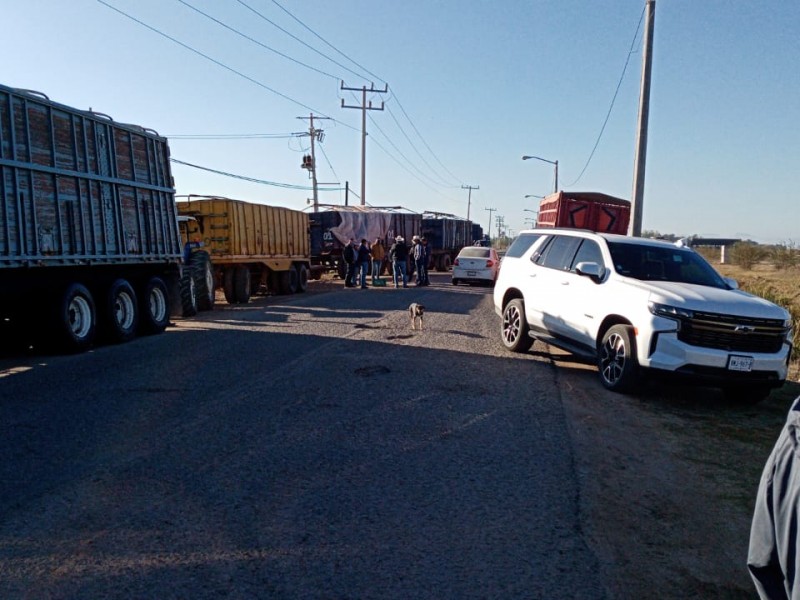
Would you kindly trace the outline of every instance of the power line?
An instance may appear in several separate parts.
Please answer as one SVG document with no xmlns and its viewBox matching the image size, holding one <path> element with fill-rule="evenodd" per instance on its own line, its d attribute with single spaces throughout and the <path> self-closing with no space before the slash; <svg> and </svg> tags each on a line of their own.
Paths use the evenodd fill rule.
<svg viewBox="0 0 800 600">
<path fill-rule="evenodd" d="M 360 78 L 364 77 L 360 74 L 355 72 L 320 51 L 302 40 L 277 24 L 247 4 L 242 0 L 237 0 L 240 4 L 251 11 L 255 14 L 281 31 L 304 46 L 352 74 Z M 277 5 L 288 14 L 297 20 L 294 16 L 279 5 Z M 337 79 L 342 79 L 339 77 L 334 77 Z"/>
<path fill-rule="evenodd" d="M 438 157 L 433 151 L 415 125 L 408 114 L 403 107 L 397 94 L 393 91 L 392 97 L 396 102 L 416 133 L 433 157 L 438 163 L 456 182 L 460 182 L 460 179 L 456 176 L 440 161 Z"/>
<path fill-rule="evenodd" d="M 290 17 L 325 44 L 339 54 L 357 66 L 376 80 L 386 83 L 385 79 L 373 73 L 333 45 L 280 4 L 277 0 L 271 1 L 282 10 Z M 397 102 L 398 106 L 420 139 L 436 161 L 447 173 L 452 179 L 460 184 L 460 179 L 456 176 L 447 168 L 433 151 L 416 126 L 402 105 L 397 94 L 393 91 L 392 96 Z M 398 127 L 408 140 L 408 137 L 398 121 Z M 236 0 L 243 4 L 242 0 Z M 368 78 L 358 75 L 366 79 Z"/>
<path fill-rule="evenodd" d="M 387 111 L 390 115 L 412 148 L 433 174 L 438 176 L 437 172 L 420 152 L 402 127 L 391 109 L 387 107 Z M 450 187 L 454 188 L 458 186 L 451 186 L 442 179 L 440 177 L 438 184 L 444 187 Z M 386 135 L 383 131 L 384 135 Z"/>
<path fill-rule="evenodd" d="M 314 189 L 308 186 L 302 186 L 265 180 L 239 175 L 194 164 L 182 161 L 174 158 L 170 158 L 171 162 L 209 172 L 254 183 L 287 189 L 291 189 L 309 191 Z M 339 191 L 344 188 L 319 188 L 319 191 Z"/>
<path fill-rule="evenodd" d="M 301 66 L 333 79 L 339 79 L 339 77 L 316 68 L 293 58 L 243 33 L 237 29 L 219 20 L 214 17 L 190 4 L 184 0 L 176 0 L 179 2 L 194 11 L 234 33 L 255 44 Z"/>
<path fill-rule="evenodd" d="M 131 20 L 155 33 L 164 37 L 186 49 L 235 74 L 268 91 L 310 111 L 326 116 L 321 112 L 272 88 L 261 82 L 219 61 L 188 45 L 144 22 L 102 0 L 96 0 L 100 3 Z M 357 129 L 345 123 L 334 120 L 351 129 Z"/>
<path fill-rule="evenodd" d="M 295 133 L 279 134 L 257 133 L 249 134 L 166 134 L 165 137 L 172 139 L 210 140 L 218 140 L 255 139 L 283 139 L 299 137 L 300 134 Z"/>
<path fill-rule="evenodd" d="M 646 4 L 642 11 L 636 31 L 619 80 L 609 108 L 604 121 L 593 148 L 582 170 L 576 180 L 565 187 L 571 187 L 577 183 L 581 179 L 589 165 L 599 144 L 609 119 L 627 69 L 631 55 L 634 53 L 634 48 L 644 16 Z"/>
<path fill-rule="evenodd" d="M 272 2 L 303 27 L 324 43 L 329 47 L 371 76 L 376 80 L 385 84 L 388 83 L 384 79 L 376 75 L 341 51 L 332 44 L 323 38 L 317 33 L 275 0 L 272 0 Z M 360 74 L 349 71 L 353 74 L 364 79 L 369 79 Z M 236 0 L 240 2 L 242 0 Z"/>
</svg>

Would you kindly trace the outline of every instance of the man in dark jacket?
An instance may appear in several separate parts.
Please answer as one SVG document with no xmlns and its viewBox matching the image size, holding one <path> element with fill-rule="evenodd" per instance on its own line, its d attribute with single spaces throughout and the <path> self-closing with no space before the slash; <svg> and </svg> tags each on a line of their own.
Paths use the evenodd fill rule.
<svg viewBox="0 0 800 600">
<path fill-rule="evenodd" d="M 789 412 L 787 420 L 764 468 L 760 482 L 751 529 L 748 558 L 748 567 L 761 600 L 790 599 L 800 599 L 800 559 L 798 531 L 800 520 L 800 403 L 798 396 Z"/>
<path fill-rule="evenodd" d="M 389 257 L 393 267 L 393 273 L 394 287 L 399 288 L 398 281 L 402 277 L 402 287 L 407 288 L 407 271 L 408 249 L 402 236 L 397 236 L 394 243 L 391 247 L 389 253 Z"/>
<path fill-rule="evenodd" d="M 347 245 L 343 248 L 342 257 L 346 264 L 345 287 L 355 287 L 356 283 L 356 268 L 357 252 L 354 239 L 350 239 Z"/>
<path fill-rule="evenodd" d="M 357 262 L 357 276 L 359 279 L 361 289 L 368 289 L 366 284 L 367 274 L 369 270 L 371 261 L 371 254 L 367 239 L 361 239 L 361 243 L 357 251 L 356 264 Z"/>
</svg>

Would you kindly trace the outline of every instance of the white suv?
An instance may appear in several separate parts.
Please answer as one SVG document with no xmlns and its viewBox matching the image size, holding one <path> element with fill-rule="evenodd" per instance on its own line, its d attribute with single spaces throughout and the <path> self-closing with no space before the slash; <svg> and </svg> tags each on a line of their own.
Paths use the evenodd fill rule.
<svg viewBox="0 0 800 600">
<path fill-rule="evenodd" d="M 791 349 L 791 316 L 784 308 L 737 289 L 736 282 L 721 276 L 698 254 L 688 247 L 661 241 L 568 229 L 535 229 L 521 232 L 504 256 L 494 292 L 495 311 L 502 317 L 501 339 L 508 351 L 525 352 L 531 347 L 534 338 L 594 360 L 598 367 L 601 382 L 606 388 L 621 392 L 634 392 L 643 374 L 687 377 L 720 387 L 733 400 L 758 401 L 785 381 Z"/>
</svg>

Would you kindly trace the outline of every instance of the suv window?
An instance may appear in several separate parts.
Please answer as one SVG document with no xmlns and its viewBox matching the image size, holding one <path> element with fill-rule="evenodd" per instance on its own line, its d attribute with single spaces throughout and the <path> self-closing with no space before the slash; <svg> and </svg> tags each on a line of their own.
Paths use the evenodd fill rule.
<svg viewBox="0 0 800 600">
<path fill-rule="evenodd" d="M 701 285 L 725 289 L 729 288 L 718 273 L 701 257 L 692 250 L 677 247 L 671 248 L 657 247 L 641 244 L 608 242 L 615 270 L 622 275 L 642 280 L 658 280 Z"/>
<path fill-rule="evenodd" d="M 593 262 L 599 264 L 600 266 L 604 266 L 603 256 L 599 245 L 594 240 L 584 239 L 573 260 L 570 269 L 574 272 L 577 264 L 583 262 Z"/>
<path fill-rule="evenodd" d="M 562 270 L 569 270 L 573 258 L 583 238 L 564 235 L 553 236 L 553 238 L 536 261 L 540 266 Z"/>
<path fill-rule="evenodd" d="M 519 258 L 541 237 L 541 234 L 520 234 L 513 242 L 507 250 L 505 254 L 506 257 Z"/>
</svg>

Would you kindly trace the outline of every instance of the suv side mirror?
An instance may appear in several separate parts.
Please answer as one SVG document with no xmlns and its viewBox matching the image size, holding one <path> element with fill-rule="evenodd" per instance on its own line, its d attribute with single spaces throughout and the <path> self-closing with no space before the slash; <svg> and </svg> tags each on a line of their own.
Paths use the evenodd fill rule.
<svg viewBox="0 0 800 600">
<path fill-rule="evenodd" d="M 582 276 L 586 276 L 593 280 L 595 283 L 599 283 L 602 279 L 605 273 L 604 267 L 594 262 L 581 262 L 576 265 L 575 269 L 577 273 Z"/>
<path fill-rule="evenodd" d="M 723 279 L 728 286 L 733 290 L 739 289 L 739 287 L 738 282 L 734 279 L 727 277 L 723 277 Z"/>
</svg>

